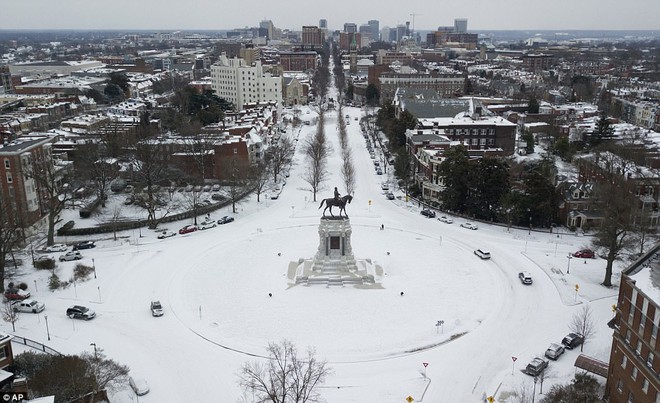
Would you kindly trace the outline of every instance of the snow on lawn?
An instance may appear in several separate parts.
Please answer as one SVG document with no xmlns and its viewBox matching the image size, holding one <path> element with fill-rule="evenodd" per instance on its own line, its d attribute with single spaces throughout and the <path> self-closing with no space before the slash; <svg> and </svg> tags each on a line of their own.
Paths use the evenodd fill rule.
<svg viewBox="0 0 660 403">
<path fill-rule="evenodd" d="M 237 217 L 233 223 L 162 240 L 156 239 L 157 232 L 145 229 L 120 233 L 116 242 L 110 234 L 99 237 L 96 248 L 82 251 L 84 264 L 96 266 L 97 277 L 54 292 L 47 290 L 48 273 L 36 272 L 26 264 L 13 279 L 27 282 L 35 298 L 46 303 L 47 311 L 38 315 L 22 314 L 15 333 L 36 340 L 69 354 L 91 351 L 93 342 L 110 357 L 131 367 L 131 372 L 148 380 L 152 391 L 139 399 L 143 402 L 208 401 L 238 402 L 242 395 L 236 375 L 243 363 L 264 357 L 268 343 L 289 339 L 302 351 L 313 345 L 319 358 L 328 360 L 333 372 L 321 390 L 327 402 L 400 402 L 408 396 L 431 402 L 474 401 L 490 394 L 502 399 L 520 389 L 532 386 L 532 378 L 520 372 L 531 358 L 544 352 L 551 342 L 561 342 L 572 316 L 588 303 L 595 314 L 599 332 L 585 344 L 585 353 L 607 361 L 612 332 L 606 327 L 618 290 L 601 287 L 604 260 L 572 259 L 569 274 L 567 255 L 589 244 L 587 237 L 521 231 L 480 223 L 477 232 L 458 227 L 462 218 L 449 225 L 421 216 L 417 207 L 400 199 L 387 201 L 380 186 L 384 181 L 395 182 L 390 175 L 376 176 L 357 124 L 347 127 L 357 170 L 357 189 L 353 203 L 346 207 L 352 224 L 352 244 L 356 259 L 369 259 L 382 268 L 375 287 L 335 287 L 294 285 L 287 275 L 290 262 L 312 258 L 317 250 L 320 212 L 300 176 L 304 169 L 299 148 L 291 175 L 277 200 L 253 197 L 239 205 L 237 214 L 225 207 L 211 215 L 215 220 L 227 214 Z M 328 113 L 326 131 L 334 149 L 328 165 L 332 176 L 318 198 L 330 197 L 333 186 L 341 187 L 338 172 L 341 154 L 336 134 L 336 113 Z M 571 380 L 578 351 L 568 351 L 556 362 L 551 362 L 544 388 Z M 97 318 L 88 322 L 68 319 L 63 313 L 72 304 L 83 304 L 97 311 Z M 155 319 L 149 312 L 149 301 L 156 299 L 163 303 L 165 315 Z M 58 262 L 58 275 L 66 281 L 77 262 Z M 523 286 L 517 276 L 522 269 L 531 273 L 535 283 Z M 115 393 L 113 401 L 126 402 L 134 400 L 128 389 Z M 493 259 L 482 261 L 472 253 L 477 248 L 489 249 Z M 343 109 L 352 119 L 363 114 L 358 108 Z M 167 223 L 168 229 L 175 231 L 189 222 Z M 305 125 L 300 135 L 301 139 L 316 129 Z M 43 314 L 47 314 L 51 338 L 48 342 Z M 3 331 L 11 333 L 11 325 L 5 323 Z"/>
</svg>

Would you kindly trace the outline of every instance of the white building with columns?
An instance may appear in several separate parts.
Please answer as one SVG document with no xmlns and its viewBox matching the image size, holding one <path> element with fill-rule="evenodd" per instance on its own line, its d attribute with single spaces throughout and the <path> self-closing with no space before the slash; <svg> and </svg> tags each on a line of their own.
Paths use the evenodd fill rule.
<svg viewBox="0 0 660 403">
<path fill-rule="evenodd" d="M 223 53 L 217 62 L 211 66 L 211 70 L 212 88 L 216 95 L 233 103 L 237 110 L 242 110 L 246 104 L 252 104 L 269 102 L 273 101 L 281 104 L 282 98 L 282 78 L 264 72 L 260 61 L 256 61 L 251 65 L 247 65 L 244 59 L 236 58 L 230 59 Z"/>
</svg>

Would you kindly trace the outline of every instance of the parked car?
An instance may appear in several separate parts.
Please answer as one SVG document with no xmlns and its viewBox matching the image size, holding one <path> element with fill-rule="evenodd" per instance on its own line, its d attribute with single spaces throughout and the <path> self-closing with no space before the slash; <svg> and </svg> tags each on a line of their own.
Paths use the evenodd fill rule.
<svg viewBox="0 0 660 403">
<path fill-rule="evenodd" d="M 225 198 L 224 196 L 218 193 L 213 193 L 211 196 L 212 199 L 218 201 L 224 200 Z"/>
<path fill-rule="evenodd" d="M 78 250 L 96 248 L 95 241 L 83 241 L 78 243 L 73 246 L 73 250 Z"/>
<path fill-rule="evenodd" d="M 220 186 L 219 184 L 216 184 L 212 185 L 211 189 L 213 192 L 217 192 L 220 191 Z"/>
<path fill-rule="evenodd" d="M 210 192 L 211 190 L 211 185 L 204 185 L 202 189 L 205 192 Z"/>
<path fill-rule="evenodd" d="M 136 394 L 136 395 L 141 396 L 146 394 L 150 391 L 148 384 L 145 379 L 136 377 L 129 377 L 129 384 L 130 386 Z"/>
<path fill-rule="evenodd" d="M 481 258 L 482 260 L 486 260 L 491 258 L 490 252 L 482 250 L 483 249 L 478 249 L 474 251 L 474 254 Z"/>
<path fill-rule="evenodd" d="M 234 218 L 230 216 L 225 216 L 221 218 L 216 222 L 221 225 L 224 224 L 229 223 L 234 221 Z"/>
<path fill-rule="evenodd" d="M 447 216 L 443 215 L 438 218 L 439 221 L 449 224 L 451 224 L 453 223 L 453 219 Z"/>
<path fill-rule="evenodd" d="M 196 225 L 194 225 L 190 224 L 192 225 L 187 225 L 182 228 L 178 231 L 180 235 L 181 234 L 185 234 L 197 231 L 198 229 Z"/>
<path fill-rule="evenodd" d="M 526 367 L 524 371 L 527 374 L 533 376 L 538 376 L 546 369 L 548 365 L 548 361 L 543 359 L 539 357 L 535 357 Z"/>
<path fill-rule="evenodd" d="M 21 289 L 7 289 L 4 294 L 6 299 L 9 300 L 24 300 L 29 298 L 31 294 L 28 292 Z"/>
<path fill-rule="evenodd" d="M 56 260 L 49 256 L 41 256 L 34 260 L 35 265 L 36 264 L 38 264 L 41 262 L 47 262 L 51 261 L 54 263 L 55 261 Z"/>
<path fill-rule="evenodd" d="M 565 351 L 564 347 L 560 344 L 552 343 L 545 352 L 545 357 L 546 357 L 553 360 L 557 360 Z"/>
<path fill-rule="evenodd" d="M 381 183 L 381 189 L 387 191 L 389 190 L 389 185 L 387 183 L 383 183 L 382 185 Z"/>
<path fill-rule="evenodd" d="M 45 251 L 48 252 L 65 252 L 68 248 L 68 246 L 63 244 L 55 244 L 45 248 Z"/>
<path fill-rule="evenodd" d="M 66 313 L 67 316 L 72 319 L 79 319 L 90 320 L 96 316 L 96 312 L 84 306 L 79 305 L 75 305 L 67 308 Z"/>
<path fill-rule="evenodd" d="M 161 304 L 160 301 L 156 300 L 157 301 L 151 301 L 150 308 L 152 315 L 152 316 L 156 317 L 163 316 L 164 312 Z"/>
<path fill-rule="evenodd" d="M 583 344 L 584 340 L 584 336 L 580 334 L 571 332 L 567 336 L 562 339 L 561 343 L 568 349 L 572 349 Z"/>
<path fill-rule="evenodd" d="M 133 196 L 130 196 L 126 198 L 123 203 L 125 205 L 130 205 L 134 203 L 135 201 Z"/>
<path fill-rule="evenodd" d="M 464 228 L 472 230 L 477 230 L 478 228 L 479 227 L 475 224 L 469 222 L 465 222 L 460 225 L 463 229 Z"/>
<path fill-rule="evenodd" d="M 185 192 L 192 192 L 194 188 L 192 185 L 187 185 L 184 189 Z"/>
<path fill-rule="evenodd" d="M 193 192 L 201 192 L 203 188 L 201 185 L 197 185 L 193 187 Z"/>
<path fill-rule="evenodd" d="M 573 253 L 573 256 L 577 258 L 588 258 L 592 259 L 597 257 L 594 251 L 589 249 L 583 249 Z"/>
<path fill-rule="evenodd" d="M 383 173 L 383 172 L 380 168 L 376 170 L 376 174 L 378 175 L 382 175 Z"/>
<path fill-rule="evenodd" d="M 135 189 L 133 185 L 128 185 L 124 188 L 124 192 L 127 193 L 132 193 L 134 190 Z"/>
<path fill-rule="evenodd" d="M 45 309 L 45 305 L 34 300 L 30 299 L 27 299 L 13 303 L 12 307 L 15 312 L 34 313 L 38 313 L 43 311 Z"/>
<path fill-rule="evenodd" d="M 394 200 L 395 198 L 394 194 L 392 192 L 388 192 L 386 195 L 387 199 L 390 200 Z"/>
<path fill-rule="evenodd" d="M 419 213 L 422 215 L 428 218 L 434 218 L 436 215 L 434 211 L 429 209 L 424 209 Z"/>
<path fill-rule="evenodd" d="M 217 226 L 216 222 L 214 220 L 208 219 L 199 224 L 198 227 L 199 230 L 203 230 L 213 228 Z"/>
<path fill-rule="evenodd" d="M 78 260 L 82 259 L 82 257 L 81 253 L 77 250 L 72 250 L 74 251 L 67 252 L 66 254 L 62 255 L 59 256 L 59 261 L 62 262 L 67 261 Z"/>
<path fill-rule="evenodd" d="M 527 272 L 523 271 L 524 272 L 520 272 L 518 276 L 521 282 L 526 285 L 531 285 L 533 282 L 531 275 Z"/>
<path fill-rule="evenodd" d="M 156 237 L 159 239 L 163 239 L 175 236 L 176 234 L 176 232 L 170 231 L 165 230 Z"/>
</svg>

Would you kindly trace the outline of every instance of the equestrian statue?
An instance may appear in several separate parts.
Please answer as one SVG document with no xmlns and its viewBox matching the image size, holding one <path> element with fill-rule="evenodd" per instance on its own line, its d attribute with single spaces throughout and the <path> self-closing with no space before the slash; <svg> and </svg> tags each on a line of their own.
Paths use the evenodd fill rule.
<svg viewBox="0 0 660 403">
<path fill-rule="evenodd" d="M 339 207 L 339 217 L 341 217 L 343 211 L 346 218 L 348 218 L 345 208 L 347 204 L 351 203 L 352 199 L 353 199 L 352 195 L 348 195 L 341 197 L 336 187 L 335 186 L 334 193 L 335 197 L 323 199 L 319 206 L 319 210 L 325 202 L 325 208 L 323 211 L 323 217 L 325 217 L 325 213 L 328 208 L 331 216 L 335 217 L 332 212 L 332 207 L 335 206 Z"/>
</svg>

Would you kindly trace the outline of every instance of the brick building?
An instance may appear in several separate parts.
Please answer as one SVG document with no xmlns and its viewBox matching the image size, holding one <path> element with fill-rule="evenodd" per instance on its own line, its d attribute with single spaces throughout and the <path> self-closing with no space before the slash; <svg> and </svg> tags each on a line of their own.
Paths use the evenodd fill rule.
<svg viewBox="0 0 660 403">
<path fill-rule="evenodd" d="M 302 43 L 303 47 L 307 49 L 311 49 L 322 48 L 325 41 L 325 37 L 324 33 L 322 29 L 316 26 L 302 26 Z"/>
<path fill-rule="evenodd" d="M 658 274 L 660 270 L 660 243 L 653 248 L 622 273 L 615 318 L 611 323 L 614 329 L 605 395 L 609 403 L 660 402 L 660 354 L 657 341 L 660 322 L 660 282 Z"/>
<path fill-rule="evenodd" d="M 301 52 L 280 52 L 280 62 L 283 71 L 298 71 L 302 72 L 316 69 L 318 56 L 316 52 L 312 51 L 305 51 Z"/>
</svg>

